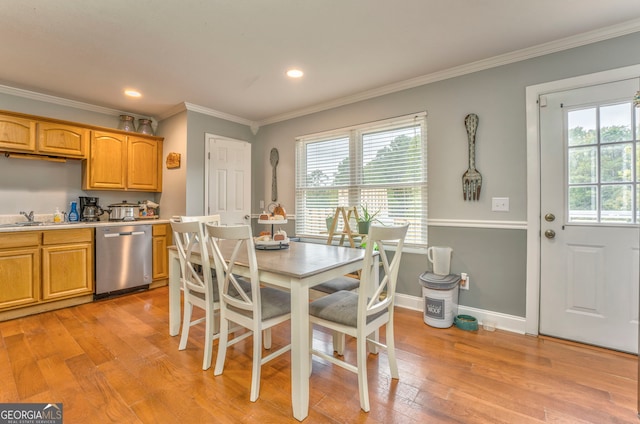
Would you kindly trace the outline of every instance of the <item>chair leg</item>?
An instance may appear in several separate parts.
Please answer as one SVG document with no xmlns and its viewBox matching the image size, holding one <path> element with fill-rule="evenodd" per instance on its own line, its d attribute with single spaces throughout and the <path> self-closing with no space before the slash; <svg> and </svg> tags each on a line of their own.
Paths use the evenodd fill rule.
<svg viewBox="0 0 640 424">
<path fill-rule="evenodd" d="M 214 334 L 216 330 L 214 320 L 215 313 L 211 307 L 208 307 L 205 312 L 206 316 L 205 321 L 205 340 L 203 362 L 203 370 L 208 370 L 211 366 L 212 359 L 213 341 Z"/>
<path fill-rule="evenodd" d="M 190 328 L 193 305 L 188 301 L 184 301 L 184 308 L 182 328 L 182 332 L 180 341 L 179 346 L 179 350 L 183 350 L 186 348 L 188 336 Z"/>
<path fill-rule="evenodd" d="M 345 342 L 345 335 L 346 334 L 335 331 L 332 332 L 333 344 L 333 349 L 338 355 L 343 356 L 344 352 Z"/>
<path fill-rule="evenodd" d="M 374 343 L 368 342 L 368 352 L 374 354 L 378 354 L 379 352 L 378 346 Z M 379 329 L 377 329 L 367 337 L 369 338 L 367 339 L 371 339 L 376 341 L 377 343 L 379 340 Z"/>
<path fill-rule="evenodd" d="M 367 368 L 366 364 L 367 356 L 367 342 L 366 337 L 361 336 L 357 338 L 357 369 L 360 404 L 363 411 L 368 412 L 370 409 L 368 392 L 367 373 Z"/>
<path fill-rule="evenodd" d="M 250 400 L 251 402 L 255 402 L 259 397 L 261 373 L 262 351 L 262 333 L 260 330 L 259 326 L 255 326 L 253 330 L 253 335 L 254 339 L 253 341 L 252 376 Z M 269 335 L 270 337 L 270 330 Z"/>
<path fill-rule="evenodd" d="M 399 375 L 396 357 L 395 356 L 394 327 L 392 318 L 386 325 L 386 339 L 387 353 L 390 369 L 391 377 L 395 379 L 399 379 Z"/>
<path fill-rule="evenodd" d="M 264 348 L 268 350 L 269 349 L 271 348 L 272 342 L 271 332 L 271 328 L 270 328 L 263 330 L 263 340 Z"/>
<path fill-rule="evenodd" d="M 228 340 L 229 321 L 222 316 L 221 315 L 220 322 L 220 327 L 218 345 L 218 350 L 215 368 L 214 371 L 214 375 L 221 375 L 223 371 L 226 355 Z"/>
</svg>

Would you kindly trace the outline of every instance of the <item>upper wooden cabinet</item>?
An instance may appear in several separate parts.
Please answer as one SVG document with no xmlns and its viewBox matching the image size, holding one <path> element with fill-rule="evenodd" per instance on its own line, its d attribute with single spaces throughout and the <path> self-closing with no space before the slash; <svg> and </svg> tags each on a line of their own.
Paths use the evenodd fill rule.
<svg viewBox="0 0 640 424">
<path fill-rule="evenodd" d="M 91 138 L 89 159 L 83 163 L 83 190 L 96 189 L 105 189 L 126 190 L 127 156 L 127 136 L 119 133 L 112 133 L 93 131 Z"/>
<path fill-rule="evenodd" d="M 36 122 L 35 120 L 5 115 L 0 115 L 0 148 L 8 151 L 35 152 L 36 146 Z"/>
<path fill-rule="evenodd" d="M 28 153 L 61 157 L 84 159 L 86 155 L 87 146 L 89 135 L 89 129 L 64 123 L 60 123 L 0 114 L 0 150 L 11 152 Z"/>
<path fill-rule="evenodd" d="M 85 128 L 50 122 L 41 122 L 37 124 L 37 147 L 36 152 L 44 154 L 50 154 L 59 156 L 70 157 L 85 158 L 90 131 Z"/>
<path fill-rule="evenodd" d="M 162 188 L 162 140 L 158 138 L 139 135 L 127 135 L 115 132 L 93 131 L 91 137 L 89 159 L 83 163 L 83 190 L 125 190 L 159 192 Z"/>
<path fill-rule="evenodd" d="M 131 190 L 148 191 L 161 191 L 162 177 L 162 144 L 159 140 L 140 137 L 138 136 L 128 136 L 127 184 L 127 188 Z"/>
</svg>

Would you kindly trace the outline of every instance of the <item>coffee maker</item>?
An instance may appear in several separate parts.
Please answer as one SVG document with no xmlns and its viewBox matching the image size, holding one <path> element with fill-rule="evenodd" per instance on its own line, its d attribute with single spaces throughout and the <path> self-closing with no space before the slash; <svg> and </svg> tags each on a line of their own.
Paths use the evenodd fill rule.
<svg viewBox="0 0 640 424">
<path fill-rule="evenodd" d="M 91 222 L 98 221 L 100 216 L 104 213 L 103 209 L 99 205 L 99 198 L 95 197 L 79 197 L 80 204 L 79 202 L 80 221 L 87 222 Z"/>
</svg>

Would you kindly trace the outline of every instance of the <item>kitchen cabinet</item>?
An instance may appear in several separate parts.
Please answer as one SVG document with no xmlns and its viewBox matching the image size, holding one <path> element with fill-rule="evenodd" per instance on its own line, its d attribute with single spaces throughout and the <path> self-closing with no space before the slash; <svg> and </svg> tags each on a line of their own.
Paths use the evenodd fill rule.
<svg viewBox="0 0 640 424">
<path fill-rule="evenodd" d="M 43 305 L 55 301 L 93 295 L 93 228 L 73 229 L 42 231 L 19 231 L 0 234 L 0 311 Z"/>
<path fill-rule="evenodd" d="M 36 121 L 31 119 L 11 116 L 9 115 L 0 115 L 0 149 L 9 151 L 28 152 L 35 152 L 36 146 Z"/>
<path fill-rule="evenodd" d="M 132 190 L 161 192 L 162 186 L 162 145 L 160 141 L 155 139 L 145 138 L 138 136 L 128 136 L 127 184 L 127 188 Z"/>
<path fill-rule="evenodd" d="M 86 157 L 86 153 L 90 130 L 80 127 L 51 122 L 39 122 L 37 125 L 37 152 L 43 154 L 49 154 L 59 156 L 82 159 Z"/>
<path fill-rule="evenodd" d="M 127 138 L 125 134 L 93 131 L 91 136 L 89 157 L 83 164 L 83 189 L 113 189 L 124 190 L 126 187 L 127 155 Z"/>
<path fill-rule="evenodd" d="M 168 279 L 168 252 L 167 247 L 172 244 L 172 234 L 170 224 L 156 224 L 152 226 L 152 278 L 154 281 L 159 280 L 164 280 Z"/>
<path fill-rule="evenodd" d="M 93 281 L 93 230 L 88 228 L 57 231 L 47 231 L 43 233 L 42 248 L 42 300 L 46 301 L 79 295 L 92 294 L 94 290 Z"/>
<path fill-rule="evenodd" d="M 85 158 L 90 129 L 55 121 L 43 121 L 23 115 L 16 116 L 0 114 L 0 149 L 5 151 L 40 155 L 81 159 Z"/>
<path fill-rule="evenodd" d="M 19 233 L 12 233 L 0 234 L 0 310 L 35 304 L 39 301 L 40 293 L 40 233 L 23 232 Z"/>
<path fill-rule="evenodd" d="M 162 190 L 162 139 L 156 137 L 137 135 L 128 135 L 116 132 L 93 131 L 91 137 L 89 158 L 83 164 L 83 190 L 124 190 L 158 192 Z"/>
</svg>

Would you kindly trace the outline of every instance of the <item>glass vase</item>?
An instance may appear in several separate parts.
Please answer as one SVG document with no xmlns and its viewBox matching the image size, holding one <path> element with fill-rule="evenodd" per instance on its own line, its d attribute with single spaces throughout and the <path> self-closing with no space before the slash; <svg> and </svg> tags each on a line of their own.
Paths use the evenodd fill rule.
<svg viewBox="0 0 640 424">
<path fill-rule="evenodd" d="M 135 131 L 134 117 L 129 115 L 120 115 L 120 120 L 118 125 L 118 129 L 124 131 Z"/>
<path fill-rule="evenodd" d="M 139 119 L 139 123 L 137 131 L 139 133 L 150 135 L 154 135 L 153 129 L 151 125 L 152 120 L 148 119 Z"/>
</svg>

